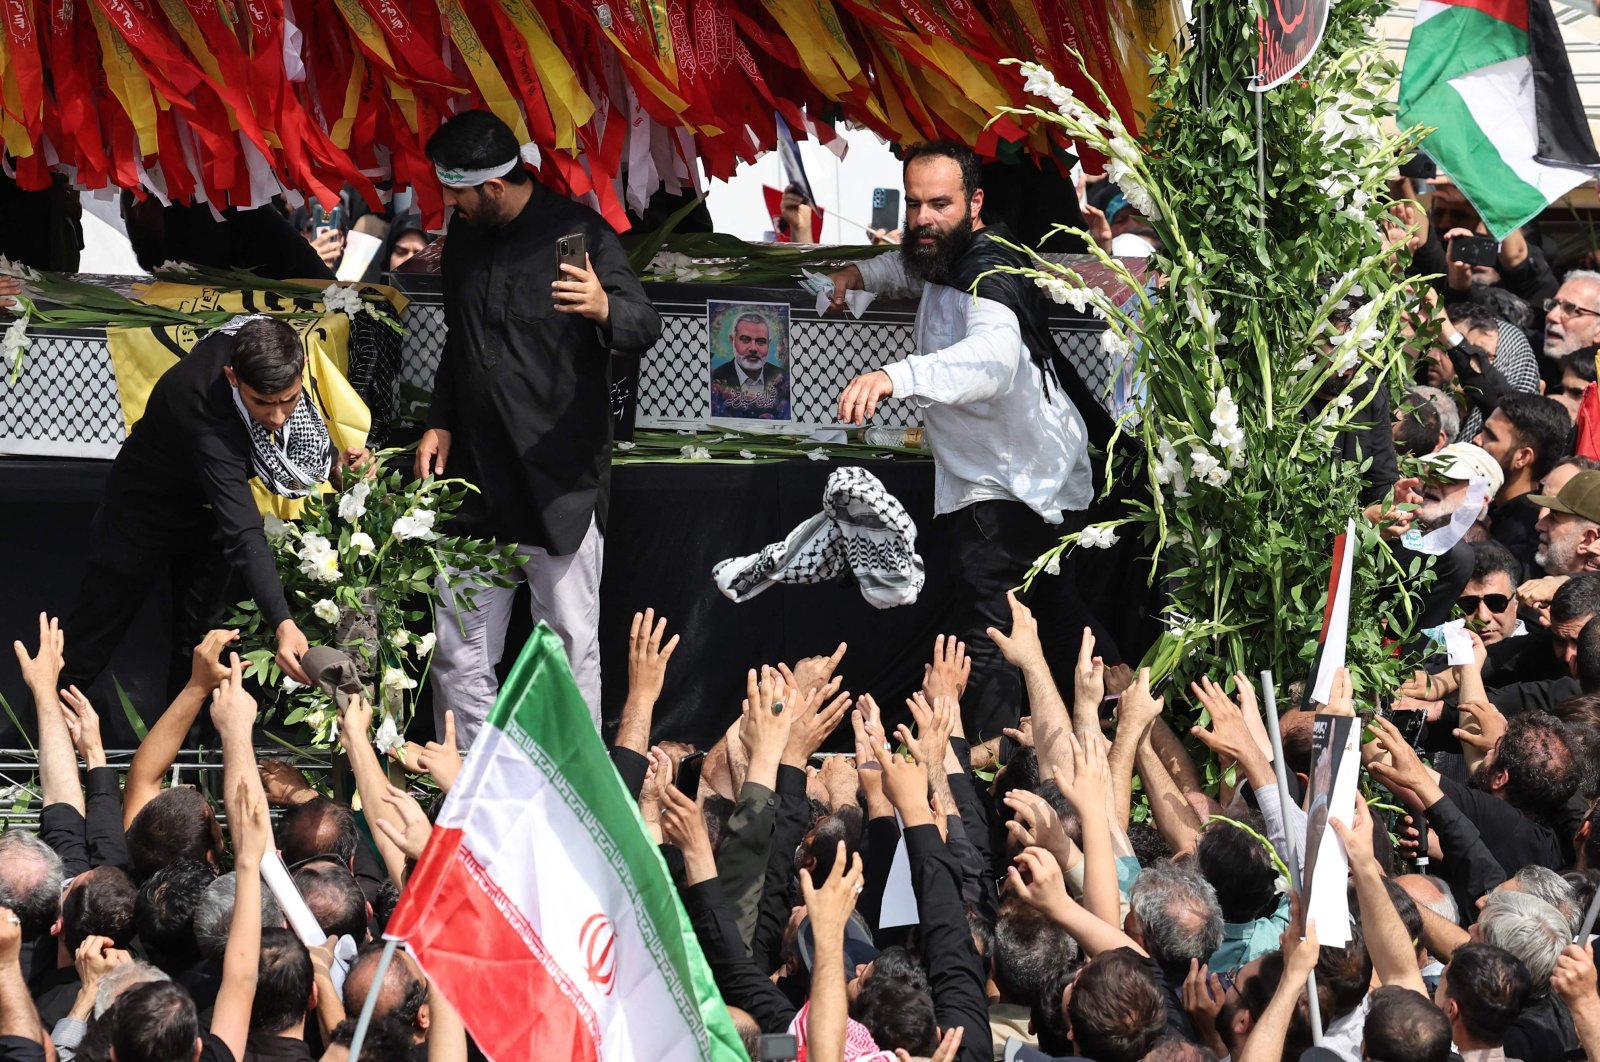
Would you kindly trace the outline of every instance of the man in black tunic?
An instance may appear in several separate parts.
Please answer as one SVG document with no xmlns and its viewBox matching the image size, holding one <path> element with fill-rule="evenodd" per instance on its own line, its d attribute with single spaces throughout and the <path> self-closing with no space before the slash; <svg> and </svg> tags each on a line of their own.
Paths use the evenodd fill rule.
<svg viewBox="0 0 1600 1062">
<path fill-rule="evenodd" d="M 535 621 L 544 619 L 562 639 L 580 689 L 598 725 L 600 708 L 599 589 L 610 474 L 610 351 L 642 355 L 660 336 L 661 322 L 627 263 L 616 235 L 596 212 L 544 189 L 525 170 L 516 138 L 505 124 L 487 112 L 470 111 L 446 121 L 425 147 L 455 211 L 442 255 L 446 341 L 415 466 L 418 478 L 448 473 L 480 487 L 458 513 L 458 528 L 520 547 Z M 448 588 L 436 615 L 437 651 L 431 668 L 437 716 L 453 708 L 462 743 L 469 744 L 493 704 L 513 590 L 497 588 L 478 590 L 471 607 L 455 608 Z M 558 240 L 576 233 L 586 243 L 586 268 L 558 264 Z"/>
<path fill-rule="evenodd" d="M 91 555 L 77 603 L 69 617 L 63 685 L 87 686 L 101 673 L 157 578 L 172 572 L 175 660 L 168 679 L 179 684 L 188 676 L 190 651 L 206 631 L 221 622 L 230 567 L 277 637 L 279 668 L 297 681 L 308 682 L 299 662 L 308 642 L 291 615 L 249 483 L 254 476 L 275 494 L 301 498 L 327 479 L 336 456 L 325 423 L 301 389 L 305 354 L 295 331 L 282 321 L 264 317 L 238 317 L 204 339 L 156 382 L 146 406 L 119 453 L 91 531 Z"/>
</svg>

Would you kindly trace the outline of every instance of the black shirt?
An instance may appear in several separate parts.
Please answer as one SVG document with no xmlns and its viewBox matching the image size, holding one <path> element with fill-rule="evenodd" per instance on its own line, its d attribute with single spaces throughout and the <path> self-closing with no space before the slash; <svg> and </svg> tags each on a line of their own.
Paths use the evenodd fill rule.
<svg viewBox="0 0 1600 1062">
<path fill-rule="evenodd" d="M 201 1033 L 201 1048 L 197 1062 L 237 1062 L 229 1047 L 219 1038 L 209 1033 Z"/>
<path fill-rule="evenodd" d="M 252 1031 L 248 1036 L 243 1062 L 313 1062 L 313 1057 L 303 1039 Z"/>
<path fill-rule="evenodd" d="M 120 563 L 137 571 L 149 563 L 149 551 L 186 540 L 213 518 L 221 533 L 225 554 L 272 628 L 291 616 L 248 482 L 252 475 L 251 443 L 223 370 L 231 359 L 234 337 L 217 332 L 201 342 L 155 383 L 144 411 L 117 456 L 95 526 L 97 560 L 115 569 Z"/>
<path fill-rule="evenodd" d="M 1583 693 L 1579 681 L 1568 676 L 1544 680 L 1513 683 L 1496 689 L 1489 694 L 1489 699 L 1500 712 L 1509 719 L 1516 715 L 1534 711 L 1550 711 L 1554 706 Z"/>
<path fill-rule="evenodd" d="M 455 217 L 441 254 L 447 340 L 435 382 L 427 426 L 452 432 L 446 472 L 475 482 L 482 493 L 470 495 L 456 516 L 462 531 L 545 549 L 554 555 L 570 555 L 581 545 L 592 519 L 603 531 L 607 514 L 612 430 L 609 350 L 640 355 L 660 337 L 661 320 L 630 267 L 613 230 L 593 211 L 534 184 L 528 204 L 505 225 L 477 227 Z M 609 296 L 609 327 L 602 328 L 578 314 L 556 310 L 550 286 L 558 277 L 556 242 L 570 233 L 584 233 L 592 266 Z"/>
<path fill-rule="evenodd" d="M 1535 526 L 1539 517 L 1540 507 L 1531 501 L 1532 493 L 1524 493 L 1499 504 L 1490 504 L 1488 513 L 1491 538 L 1502 545 L 1518 559 L 1522 566 L 1525 580 L 1543 576 L 1543 570 L 1535 560 L 1539 545 L 1539 537 Z"/>
</svg>

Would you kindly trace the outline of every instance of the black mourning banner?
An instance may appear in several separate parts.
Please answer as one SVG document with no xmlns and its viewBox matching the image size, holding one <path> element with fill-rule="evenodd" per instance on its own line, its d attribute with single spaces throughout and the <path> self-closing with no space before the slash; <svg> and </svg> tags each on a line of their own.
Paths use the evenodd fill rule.
<svg viewBox="0 0 1600 1062">
<path fill-rule="evenodd" d="M 1298 72 L 1309 60 L 1320 43 L 1326 24 L 1329 0 L 1267 0 L 1267 17 L 1258 21 L 1260 41 L 1256 65 L 1257 79 L 1254 91 L 1265 91 L 1282 83 Z"/>
</svg>

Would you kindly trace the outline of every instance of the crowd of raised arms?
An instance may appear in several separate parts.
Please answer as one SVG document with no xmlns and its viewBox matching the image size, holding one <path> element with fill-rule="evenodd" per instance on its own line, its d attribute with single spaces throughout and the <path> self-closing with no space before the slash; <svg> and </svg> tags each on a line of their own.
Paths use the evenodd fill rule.
<svg viewBox="0 0 1600 1062">
<path fill-rule="evenodd" d="M 744 710 L 707 754 L 696 793 L 676 788 L 676 762 L 694 749 L 652 737 L 652 715 L 677 638 L 650 612 L 632 624 L 627 697 L 611 757 L 667 861 L 721 994 L 753 1056 L 761 1033 L 794 1031 L 807 1058 L 1023 1058 L 1280 1060 L 1313 1048 L 1306 975 L 1315 973 L 1321 1050 L 1349 1060 L 1553 1059 L 1600 1050 L 1600 1005 L 1591 943 L 1572 941 L 1596 889 L 1600 842 L 1589 809 L 1600 780 L 1600 572 L 1573 575 L 1552 595 L 1542 664 L 1497 653 L 1533 636 L 1486 627 L 1471 663 L 1407 681 L 1404 696 L 1447 704 L 1462 721 L 1426 764 L 1391 721 L 1374 719 L 1362 760 L 1404 807 L 1391 822 L 1358 798 L 1351 818 L 1332 823 L 1350 858 L 1350 943 L 1323 947 L 1284 875 L 1305 851 L 1306 814 L 1281 800 L 1263 715 L 1248 677 L 1217 676 L 1168 695 L 1209 714 L 1188 743 L 1170 727 L 1146 675 L 1103 666 L 1087 636 L 1069 690 L 1052 679 L 1030 610 L 1014 600 L 1011 627 L 988 635 L 1026 680 L 1031 712 L 997 744 L 969 745 L 959 710 L 969 668 L 965 644 L 941 636 L 908 709 L 912 723 L 887 730 L 873 697 L 847 693 L 847 650 L 748 672 Z M 145 736 L 124 776 L 106 765 L 95 708 L 75 689 L 57 689 L 66 632 L 42 615 L 37 637 L 15 649 L 37 713 L 43 808 L 38 831 L 9 829 L 0 842 L 0 1056 L 8 1059 L 343 1058 L 377 966 L 381 931 L 432 828 L 413 795 L 388 785 L 365 700 L 350 698 L 338 732 L 362 811 L 320 793 L 287 763 L 255 758 L 256 709 L 224 630 L 196 646 L 191 680 Z M 362 1059 L 459 1059 L 474 1052 L 461 1021 L 403 953 L 387 969 Z M 199 789 L 163 784 L 192 725 L 206 717 L 221 741 L 226 824 Z M 329 943 L 309 950 L 289 929 L 260 876 L 267 849 L 278 850 Z M 448 793 L 462 764 L 451 730 L 442 741 L 393 753 Z M 1285 769 L 1303 785 L 1311 772 L 1311 715 L 1294 709 L 1281 717 Z M 1474 594 L 1516 598 L 1514 564 L 1492 543 L 1479 544 Z M 1573 675 L 1522 681 L 1503 711 L 1485 680 L 1554 663 Z M 1208 791 L 1188 749 L 1204 746 L 1222 766 L 1220 792 Z M 1574 694 L 1544 709 L 1528 705 L 1532 689 L 1568 683 Z M 1341 669 L 1327 712 L 1354 713 L 1348 678 Z M 854 754 L 817 756 L 836 731 L 854 734 Z M 903 846 L 913 906 L 889 880 Z M 1135 791 L 1148 801 L 1149 821 L 1134 821 Z M 1402 872 L 1426 853 L 1429 873 Z"/>
</svg>

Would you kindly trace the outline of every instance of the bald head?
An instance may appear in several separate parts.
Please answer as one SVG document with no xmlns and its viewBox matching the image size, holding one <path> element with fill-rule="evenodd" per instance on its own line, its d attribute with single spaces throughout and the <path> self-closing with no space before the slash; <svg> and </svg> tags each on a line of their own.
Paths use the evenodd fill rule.
<svg viewBox="0 0 1600 1062">
<path fill-rule="evenodd" d="M 390 1016 L 411 1027 L 416 1043 L 425 1042 L 431 1017 L 426 1004 L 428 989 L 420 969 L 406 952 L 397 950 L 390 962 L 377 996 L 374 1014 Z M 350 1014 L 359 1014 L 364 1004 L 382 955 L 383 945 L 375 943 L 361 950 L 347 975 L 343 990 L 345 1010 Z"/>
</svg>

